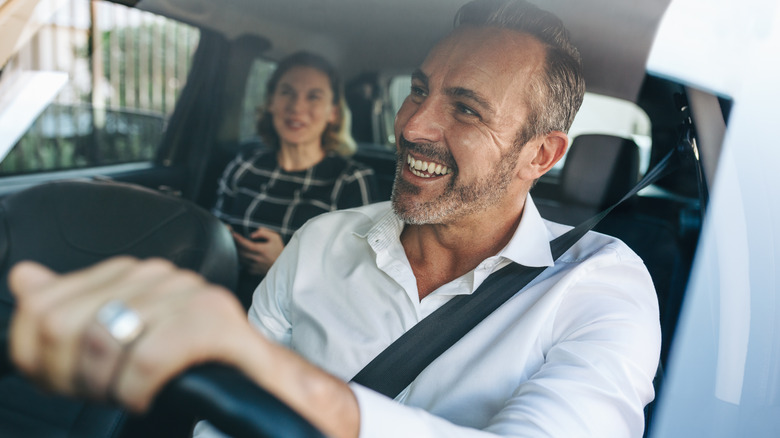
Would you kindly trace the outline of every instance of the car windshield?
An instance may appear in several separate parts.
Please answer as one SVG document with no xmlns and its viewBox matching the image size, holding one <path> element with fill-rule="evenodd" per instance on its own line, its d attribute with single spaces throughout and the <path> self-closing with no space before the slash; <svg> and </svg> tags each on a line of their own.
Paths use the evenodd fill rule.
<svg viewBox="0 0 780 438">
<path fill-rule="evenodd" d="M 466 54 L 465 23 L 453 34 L 456 12 L 470 0 L 0 0 L 0 322 L 10 322 L 17 302 L 6 281 L 13 264 L 33 259 L 63 273 L 89 266 L 116 254 L 164 258 L 226 288 L 248 315 L 257 295 L 273 315 L 259 330 L 344 382 L 391 342 L 455 296 L 468 295 L 511 262 L 552 268 L 506 302 L 517 307 L 550 304 L 533 327 L 544 327 L 538 339 L 513 332 L 523 324 L 508 320 L 484 325 L 497 330 L 484 343 L 464 350 L 461 360 L 436 364 L 419 385 L 410 385 L 372 420 L 400 413 L 381 432 L 414 437 L 397 429 L 421 420 L 433 437 L 514 428 L 516 408 L 533 410 L 547 405 L 531 398 L 556 359 L 578 360 L 583 343 L 556 341 L 595 333 L 599 324 L 621 320 L 608 314 L 616 297 L 646 297 L 652 326 L 660 335 L 624 343 L 660 365 L 629 392 L 633 405 L 606 419 L 586 412 L 576 424 L 611 425 L 624 417 L 646 437 L 780 437 L 779 261 L 780 175 L 775 169 L 780 149 L 771 142 L 780 98 L 780 5 L 770 0 L 721 1 L 701 0 L 528 0 L 559 17 L 582 58 L 583 101 L 569 129 L 567 112 L 580 94 L 544 86 L 568 83 L 544 68 L 544 81 L 474 81 L 502 104 L 516 99 L 523 84 L 561 105 L 515 107 L 507 124 L 528 120 L 545 127 L 525 142 L 550 159 L 540 174 L 512 173 L 504 148 L 531 130 L 499 130 L 463 99 L 470 86 L 434 87 L 459 76 L 435 49 L 444 41 L 458 41 L 447 49 L 467 59 L 495 55 L 492 39 Z M 81 425 L 73 399 L 54 403 L 19 376 L 0 376 L 0 436 L 66 436 L 62 425 Z M 459 213 L 475 221 L 449 247 L 451 259 L 466 260 L 486 241 L 503 245 L 439 283 L 449 259 L 407 244 L 414 230 L 453 230 Z M 583 356 L 572 369 L 588 376 L 568 382 L 601 382 L 595 398 L 610 395 L 640 367 Z M 548 254 L 548 241 L 582 223 L 594 223 L 593 232 L 560 263 Z M 575 279 L 592 254 L 614 258 L 631 273 L 601 281 L 602 267 Z M 562 390 L 549 405 L 579 407 L 576 391 Z M 653 183 L 621 202 L 637 182 L 669 163 Z M 609 354 L 623 331 L 609 329 L 599 341 Z M 557 309 L 594 320 L 572 329 Z M 489 240 L 509 213 L 514 213 L 511 233 Z M 310 323 L 306 345 L 296 344 L 305 328 L 285 326 L 286 320 Z M 393 232 L 360 246 L 339 246 L 389 229 Z M 266 274 L 288 295 L 271 300 Z M 563 293 L 558 301 L 544 299 L 573 284 L 583 295 Z M 412 72 L 425 70 L 425 87 L 412 86 Z M 305 237 L 301 236 L 330 217 L 336 224 Z M 508 50 L 496 63 L 521 62 Z M 593 292 L 594 300 L 569 301 Z M 640 321 L 632 315 L 620 329 Z"/>
</svg>

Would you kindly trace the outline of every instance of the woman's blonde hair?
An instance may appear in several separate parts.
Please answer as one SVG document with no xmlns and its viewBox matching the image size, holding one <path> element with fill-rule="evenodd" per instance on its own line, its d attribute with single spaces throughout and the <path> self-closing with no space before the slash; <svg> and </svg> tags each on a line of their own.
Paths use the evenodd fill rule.
<svg viewBox="0 0 780 438">
<path fill-rule="evenodd" d="M 269 79 L 266 85 L 266 104 L 257 124 L 257 131 L 267 145 L 277 149 L 280 145 L 278 134 L 273 124 L 272 116 L 267 109 L 281 77 L 290 70 L 296 67 L 308 67 L 318 70 L 328 77 L 333 97 L 333 105 L 338 108 L 338 115 L 336 121 L 328 124 L 322 134 L 321 141 L 322 148 L 326 152 L 333 151 L 343 156 L 348 156 L 354 154 L 356 145 L 350 131 L 351 125 L 351 115 L 345 100 L 339 76 L 335 68 L 323 57 L 309 52 L 301 51 L 288 56 L 279 62 L 276 69 Z"/>
</svg>

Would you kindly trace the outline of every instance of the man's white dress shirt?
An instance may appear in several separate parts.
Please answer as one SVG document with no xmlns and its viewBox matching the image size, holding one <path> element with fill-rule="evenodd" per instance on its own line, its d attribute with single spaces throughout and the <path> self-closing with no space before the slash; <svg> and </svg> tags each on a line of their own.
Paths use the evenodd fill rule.
<svg viewBox="0 0 780 438">
<path fill-rule="evenodd" d="M 488 275 L 512 261 L 528 266 L 551 266 L 427 367 L 394 401 L 355 383 L 350 384 L 360 404 L 361 437 L 463 437 L 496 435 L 526 437 L 642 437 L 644 420 L 643 407 L 654 398 L 653 382 L 661 344 L 657 302 L 651 279 L 641 260 L 623 242 L 592 231 L 553 264 L 548 242 L 570 228 L 543 220 L 528 195 L 521 223 L 507 246 L 498 254 L 483 261 L 477 268 L 419 300 L 415 277 L 399 239 L 403 226 L 387 202 L 330 213 L 315 218 L 298 231 L 256 291 L 249 314 L 250 321 L 265 335 L 283 344 L 334 375 L 348 381 L 398 337 L 457 294 L 471 294 Z"/>
</svg>

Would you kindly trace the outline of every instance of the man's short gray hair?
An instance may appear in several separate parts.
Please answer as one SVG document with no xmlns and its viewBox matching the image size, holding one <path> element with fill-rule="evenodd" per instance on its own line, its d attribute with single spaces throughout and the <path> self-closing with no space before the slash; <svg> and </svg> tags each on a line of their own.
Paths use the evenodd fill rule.
<svg viewBox="0 0 780 438">
<path fill-rule="evenodd" d="M 568 132 L 583 99 L 585 88 L 581 57 L 576 47 L 571 43 L 568 31 L 558 17 L 524 0 L 474 0 L 461 7 L 455 17 L 455 27 L 469 26 L 482 27 L 493 27 L 515 30 L 531 35 L 544 44 L 547 49 L 544 75 L 533 79 L 529 116 L 524 128 L 518 135 L 518 141 L 521 146 L 537 135 L 544 135 L 553 131 Z"/>
</svg>

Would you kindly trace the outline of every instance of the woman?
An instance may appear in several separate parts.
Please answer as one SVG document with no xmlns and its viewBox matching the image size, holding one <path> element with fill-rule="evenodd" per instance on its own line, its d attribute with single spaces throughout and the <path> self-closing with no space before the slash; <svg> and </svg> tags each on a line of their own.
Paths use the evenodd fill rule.
<svg viewBox="0 0 780 438">
<path fill-rule="evenodd" d="M 238 249 L 242 267 L 238 293 L 243 303 L 248 307 L 254 290 L 296 230 L 310 218 L 325 212 L 368 204 L 374 200 L 376 187 L 373 170 L 347 158 L 356 148 L 348 132 L 348 114 L 336 71 L 323 57 L 306 52 L 298 52 L 282 60 L 267 83 L 265 111 L 258 123 L 258 129 L 266 147 L 240 153 L 226 168 L 220 180 L 214 214 L 229 226 Z"/>
</svg>

